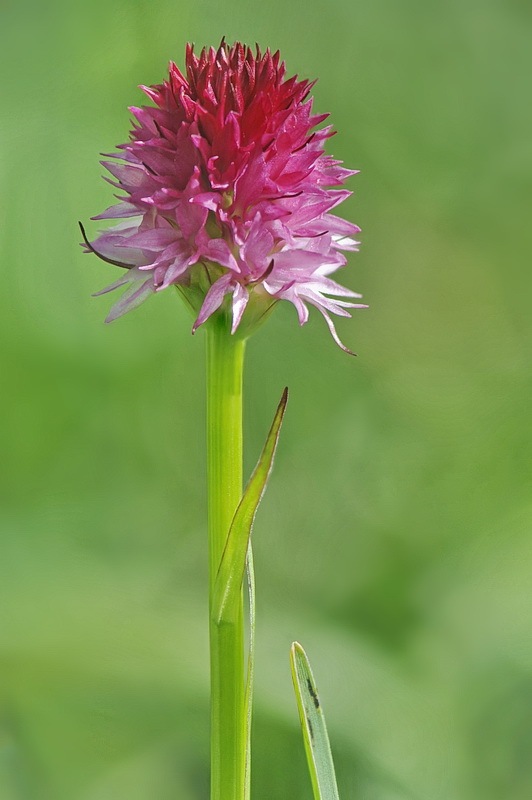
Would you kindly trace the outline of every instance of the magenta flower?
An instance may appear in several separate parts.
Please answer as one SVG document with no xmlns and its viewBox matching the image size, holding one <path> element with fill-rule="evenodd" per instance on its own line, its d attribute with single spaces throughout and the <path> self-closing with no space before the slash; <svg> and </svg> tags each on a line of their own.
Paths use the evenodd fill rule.
<svg viewBox="0 0 532 800">
<path fill-rule="evenodd" d="M 301 325 L 307 321 L 309 303 L 321 311 L 336 342 L 343 348 L 330 315 L 351 316 L 347 309 L 365 307 L 351 301 L 362 296 L 336 283 L 330 276 L 347 262 L 341 251 L 357 250 L 359 228 L 330 212 L 351 193 L 339 188 L 353 173 L 324 152 L 324 142 L 334 134 L 330 126 L 314 129 L 329 116 L 312 114 L 311 82 L 288 78 L 278 52 L 253 52 L 239 43 L 229 46 L 223 42 L 218 49 L 203 49 L 199 57 L 187 46 L 185 75 L 171 62 L 168 80 L 152 88 L 141 87 L 155 105 L 130 108 L 136 120 L 128 144 L 120 145 L 114 161 L 102 162 L 116 180 L 109 180 L 121 193 L 118 203 L 93 219 L 126 219 L 84 246 L 101 258 L 126 270 L 121 278 L 99 294 L 127 285 L 126 290 L 106 319 L 111 321 L 139 304 L 153 292 L 176 285 L 195 311 L 194 331 L 221 307 L 231 312 L 232 332 L 251 326 L 281 298 L 294 304 Z"/>
</svg>

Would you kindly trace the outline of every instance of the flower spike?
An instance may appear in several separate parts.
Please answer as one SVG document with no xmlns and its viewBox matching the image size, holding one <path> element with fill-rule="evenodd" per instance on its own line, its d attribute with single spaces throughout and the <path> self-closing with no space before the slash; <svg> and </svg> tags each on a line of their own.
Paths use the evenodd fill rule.
<svg viewBox="0 0 532 800">
<path fill-rule="evenodd" d="M 134 271 L 129 282 L 135 284 L 131 299 L 117 303 L 120 314 L 152 293 L 175 285 L 188 298 L 196 314 L 194 331 L 222 307 L 232 320 L 232 331 L 247 334 L 257 319 L 279 299 L 293 303 L 302 325 L 308 318 L 308 303 L 321 312 L 338 346 L 350 352 L 339 340 L 330 314 L 350 317 L 348 309 L 366 307 L 340 299 L 354 294 L 325 277 L 346 265 L 345 251 L 357 251 L 359 228 L 330 212 L 351 193 L 341 187 L 355 173 L 324 152 L 324 144 L 334 133 L 330 126 L 318 127 L 328 116 L 313 114 L 311 92 L 314 82 L 287 76 L 279 51 L 254 52 L 239 42 L 229 46 L 223 38 L 218 48 L 202 49 L 198 56 L 192 44 L 187 45 L 183 72 L 171 61 L 167 80 L 153 87 L 140 87 L 154 105 L 129 108 L 135 119 L 129 140 L 104 165 L 111 174 L 110 182 L 119 188 L 118 204 L 99 215 L 99 219 L 127 218 L 89 242 L 82 227 L 85 249 L 116 266 Z"/>
</svg>

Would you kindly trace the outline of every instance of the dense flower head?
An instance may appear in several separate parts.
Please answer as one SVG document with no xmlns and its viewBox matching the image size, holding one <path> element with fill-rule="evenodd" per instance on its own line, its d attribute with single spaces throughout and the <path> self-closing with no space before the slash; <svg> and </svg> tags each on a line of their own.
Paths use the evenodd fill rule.
<svg viewBox="0 0 532 800">
<path fill-rule="evenodd" d="M 109 322 L 137 305 L 153 292 L 176 285 L 195 310 L 194 331 L 222 306 L 230 312 L 233 332 L 263 315 L 281 298 L 294 304 L 301 325 L 308 320 L 308 303 L 320 309 L 336 341 L 340 344 L 329 313 L 350 317 L 348 308 L 364 307 L 352 301 L 361 296 L 333 281 L 330 275 L 347 262 L 341 251 L 356 250 L 358 227 L 330 212 L 351 193 L 341 187 L 353 172 L 324 152 L 324 142 L 334 134 L 330 126 L 318 127 L 329 115 L 314 115 L 309 94 L 313 84 L 296 76 L 288 78 L 278 52 L 254 52 L 240 43 L 230 46 L 223 41 L 218 49 L 203 49 L 199 56 L 187 45 L 185 74 L 171 62 L 167 81 L 152 87 L 141 87 L 155 105 L 130 108 L 135 120 L 129 142 L 118 147 L 119 152 L 102 162 L 114 178 L 109 181 L 120 190 L 119 202 L 93 219 L 124 219 L 90 242 L 85 238 L 85 248 L 125 270 L 121 278 L 101 293 L 126 285 L 127 289 L 108 315 Z"/>
</svg>

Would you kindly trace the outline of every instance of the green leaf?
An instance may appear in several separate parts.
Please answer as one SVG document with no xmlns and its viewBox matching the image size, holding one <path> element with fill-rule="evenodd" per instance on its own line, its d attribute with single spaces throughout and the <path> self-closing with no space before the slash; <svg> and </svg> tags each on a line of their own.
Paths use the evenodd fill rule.
<svg viewBox="0 0 532 800">
<path fill-rule="evenodd" d="M 233 624 L 239 607 L 239 601 L 245 566 L 247 552 L 253 524 L 258 506 L 265 490 L 272 466 L 281 426 L 288 398 L 288 391 L 285 387 L 260 458 L 249 481 L 236 511 L 231 525 L 215 582 L 211 610 L 212 618 L 216 625 Z"/>
<path fill-rule="evenodd" d="M 339 800 L 338 792 L 333 761 L 323 712 L 319 699 L 316 685 L 306 653 L 299 643 L 294 642 L 291 648 L 290 655 L 292 678 L 296 695 L 298 709 L 315 800 Z"/>
</svg>

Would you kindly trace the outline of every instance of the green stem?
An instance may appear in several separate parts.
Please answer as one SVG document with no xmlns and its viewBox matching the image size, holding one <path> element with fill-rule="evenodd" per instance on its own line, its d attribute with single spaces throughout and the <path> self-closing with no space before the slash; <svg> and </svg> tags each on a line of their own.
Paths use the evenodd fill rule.
<svg viewBox="0 0 532 800">
<path fill-rule="evenodd" d="M 242 494 L 242 383 L 245 342 L 231 335 L 225 315 L 219 314 L 212 319 L 207 329 L 207 423 L 210 603 L 218 569 L 232 519 Z M 245 800 L 246 725 L 243 602 L 242 600 L 234 623 L 218 625 L 210 618 L 211 692 L 211 800 Z"/>
</svg>

